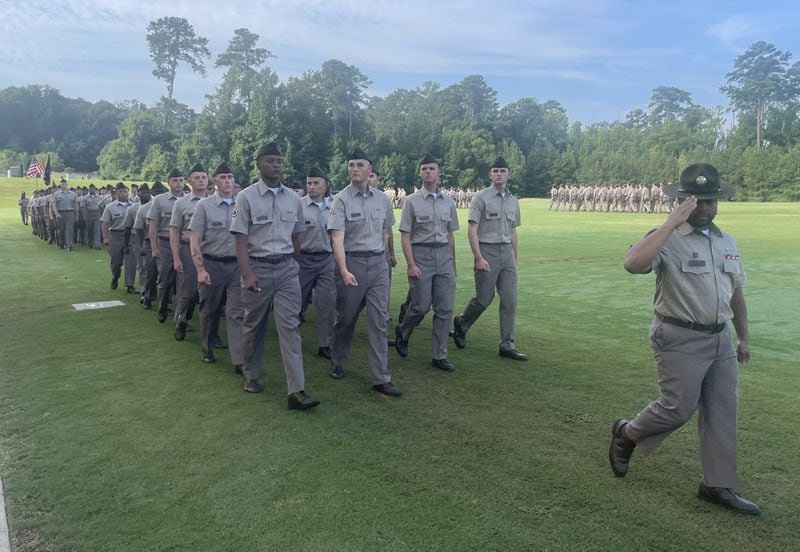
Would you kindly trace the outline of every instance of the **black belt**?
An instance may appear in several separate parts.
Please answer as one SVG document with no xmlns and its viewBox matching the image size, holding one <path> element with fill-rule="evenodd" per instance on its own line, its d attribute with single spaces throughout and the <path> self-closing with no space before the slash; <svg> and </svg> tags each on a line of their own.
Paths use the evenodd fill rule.
<svg viewBox="0 0 800 552">
<path fill-rule="evenodd" d="M 157 239 L 161 241 L 164 241 L 169 242 L 170 240 L 171 239 L 167 236 L 158 236 Z"/>
<path fill-rule="evenodd" d="M 278 264 L 286 261 L 292 257 L 292 254 L 284 254 L 282 255 L 275 255 L 263 257 L 257 257 L 249 256 L 250 260 L 257 263 Z"/>
<path fill-rule="evenodd" d="M 512 245 L 510 242 L 506 243 L 501 242 L 499 243 L 479 242 L 480 245 L 497 246 L 508 246 Z"/>
<path fill-rule="evenodd" d="M 352 251 L 348 252 L 345 252 L 347 256 L 368 258 L 369 257 L 381 256 L 386 255 L 384 251 L 377 252 L 367 251 Z"/>
<path fill-rule="evenodd" d="M 215 256 L 206 254 L 202 254 L 203 258 L 209 260 L 224 263 L 232 263 L 237 261 L 237 256 Z"/>
<path fill-rule="evenodd" d="M 328 255 L 332 254 L 332 252 L 322 251 L 306 251 L 304 250 L 300 252 L 304 255 L 317 256 Z"/>
<path fill-rule="evenodd" d="M 670 317 L 664 316 L 657 312 L 654 313 L 656 318 L 666 323 L 676 326 L 697 331 L 706 332 L 714 334 L 721 332 L 726 327 L 726 323 L 711 325 L 706 325 L 690 322 L 688 322 Z"/>
<path fill-rule="evenodd" d="M 124 229 L 110 229 L 111 232 L 123 232 L 126 230 Z"/>
<path fill-rule="evenodd" d="M 442 243 L 432 242 L 434 243 L 428 242 L 425 242 L 421 243 L 413 243 L 412 246 L 424 247 L 431 248 L 437 248 L 446 247 L 450 244 L 448 243 Z"/>
</svg>

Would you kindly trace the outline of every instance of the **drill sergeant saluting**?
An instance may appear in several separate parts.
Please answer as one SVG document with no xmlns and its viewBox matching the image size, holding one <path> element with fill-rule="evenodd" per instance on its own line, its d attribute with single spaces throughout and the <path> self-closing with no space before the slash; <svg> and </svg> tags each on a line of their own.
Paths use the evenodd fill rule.
<svg viewBox="0 0 800 552">
<path fill-rule="evenodd" d="M 299 236 L 304 229 L 303 208 L 299 196 L 283 184 L 283 156 L 276 143 L 272 142 L 260 148 L 255 156 L 261 179 L 238 194 L 230 230 L 235 235 L 237 260 L 242 274 L 242 306 L 244 313 L 242 328 L 244 344 L 244 391 L 258 394 L 262 389 L 259 381 L 269 309 L 272 304 L 288 392 L 288 408 L 302 410 L 316 407 L 320 402 L 306 395 L 301 338 L 299 331 L 301 301 L 298 264 L 293 256 L 300 253 Z"/>
<path fill-rule="evenodd" d="M 175 274 L 172 251 L 170 245 L 170 222 L 173 208 L 176 201 L 184 195 L 184 178 L 178 169 L 173 169 L 168 176 L 169 191 L 154 197 L 152 201 L 152 206 L 148 215 L 149 227 L 148 231 L 151 248 L 151 255 L 156 260 L 158 267 L 158 289 L 160 301 L 157 319 L 162 323 L 167 319 L 170 298 L 175 281 Z"/>
<path fill-rule="evenodd" d="M 445 371 L 452 371 L 456 368 L 447 360 L 447 346 L 456 288 L 455 244 L 453 234 L 459 228 L 455 201 L 439 191 L 440 169 L 438 161 L 428 153 L 418 164 L 423 187 L 407 197 L 402 210 L 400 228 L 402 249 L 407 262 L 410 297 L 405 315 L 395 330 L 395 346 L 399 356 L 406 357 L 408 353 L 408 342 L 412 332 L 432 306 L 434 311 L 432 349 L 432 366 Z"/>
<path fill-rule="evenodd" d="M 197 204 L 201 199 L 206 197 L 206 191 L 208 184 L 208 178 L 205 169 L 198 163 L 190 170 L 188 179 L 191 192 L 176 200 L 171 214 L 170 225 L 170 245 L 176 277 L 177 290 L 174 315 L 175 325 L 174 336 L 176 340 L 184 340 L 187 329 L 187 324 L 192 315 L 197 298 L 198 289 L 197 276 L 191 255 L 190 246 L 190 233 L 189 226 Z"/>
<path fill-rule="evenodd" d="M 200 359 L 206 363 L 216 362 L 213 350 L 218 335 L 218 331 L 223 305 L 225 309 L 228 342 L 231 359 L 238 373 L 242 373 L 243 355 L 241 292 L 240 284 L 241 276 L 235 253 L 235 237 L 229 232 L 235 203 L 232 195 L 234 176 L 227 163 L 223 161 L 212 174 L 215 190 L 214 194 L 199 201 L 189 226 L 191 254 L 196 271 L 200 297 L 201 336 L 203 351 Z"/>
<path fill-rule="evenodd" d="M 499 356 L 527 362 L 528 357 L 515 349 L 515 319 L 517 296 L 517 267 L 518 247 L 516 227 L 520 225 L 520 212 L 518 200 L 507 190 L 506 186 L 511 174 L 505 159 L 498 157 L 490 169 L 491 186 L 475 194 L 469 212 L 468 238 L 474 258 L 474 271 L 476 296 L 470 300 L 463 314 L 454 318 L 454 342 L 460 349 L 466 346 L 466 333 L 492 302 L 496 287 L 500 300 L 500 333 Z"/>
</svg>

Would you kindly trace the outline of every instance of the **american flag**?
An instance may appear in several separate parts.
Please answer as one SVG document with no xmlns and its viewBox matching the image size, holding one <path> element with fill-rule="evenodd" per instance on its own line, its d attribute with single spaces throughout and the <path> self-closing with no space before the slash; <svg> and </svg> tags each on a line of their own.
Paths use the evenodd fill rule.
<svg viewBox="0 0 800 552">
<path fill-rule="evenodd" d="M 34 158 L 31 163 L 28 169 L 26 174 L 26 178 L 35 178 L 44 172 L 44 170 L 38 159 Z"/>
</svg>

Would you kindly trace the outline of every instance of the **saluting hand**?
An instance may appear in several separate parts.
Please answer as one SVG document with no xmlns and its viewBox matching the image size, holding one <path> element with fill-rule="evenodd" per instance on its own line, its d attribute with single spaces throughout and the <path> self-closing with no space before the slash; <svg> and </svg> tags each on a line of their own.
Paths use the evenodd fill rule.
<svg viewBox="0 0 800 552">
<path fill-rule="evenodd" d="M 697 198 L 694 196 L 690 196 L 682 201 L 669 215 L 665 224 L 669 224 L 672 228 L 676 228 L 688 220 L 689 217 L 696 207 L 697 205 Z"/>
</svg>

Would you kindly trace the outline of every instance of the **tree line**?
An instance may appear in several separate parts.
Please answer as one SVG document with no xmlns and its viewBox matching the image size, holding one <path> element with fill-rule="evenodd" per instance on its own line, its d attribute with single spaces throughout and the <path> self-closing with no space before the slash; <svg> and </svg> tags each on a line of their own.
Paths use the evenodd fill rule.
<svg viewBox="0 0 800 552">
<path fill-rule="evenodd" d="M 357 67 L 335 59 L 282 82 L 266 63 L 274 54 L 258 46 L 259 36 L 244 28 L 236 30 L 225 51 L 215 57 L 215 66 L 225 69 L 222 80 L 199 113 L 175 99 L 177 68 L 183 64 L 204 75 L 209 53 L 206 40 L 183 18 L 161 18 L 148 25 L 147 41 L 155 67 L 153 75 L 165 82 L 167 93 L 151 107 L 134 100 L 114 104 L 65 98 L 52 88 L 38 85 L 0 89 L 0 161 L 29 157 L 33 151 L 54 153 L 54 170 L 69 166 L 107 178 L 151 181 L 164 176 L 173 166 L 188 167 L 199 161 L 211 166 L 228 159 L 244 183 L 255 176 L 253 153 L 267 140 L 283 143 L 289 182 L 300 183 L 311 166 L 318 165 L 339 185 L 347 183 L 346 153 L 358 144 L 374 157 L 385 183 L 410 189 L 416 183 L 417 161 L 427 151 L 442 161 L 444 186 L 475 188 L 484 186 L 490 162 L 499 154 L 507 159 L 514 174 L 512 189 L 521 196 L 546 196 L 553 185 L 572 183 L 650 183 L 676 179 L 684 166 L 702 159 L 716 165 L 726 180 L 737 185 L 737 200 L 800 200 L 800 63 L 790 64 L 792 54 L 760 41 L 736 58 L 720 89 L 730 98 L 730 106 L 709 108 L 695 104 L 689 92 L 673 85 L 654 88 L 646 109 L 631 110 L 623 121 L 586 124 L 571 122 L 559 101 L 525 97 L 500 107 L 496 92 L 481 75 L 472 75 L 448 87 L 427 81 L 413 90 L 398 89 L 384 97 L 369 97 L 366 92 L 371 82 Z"/>
</svg>

